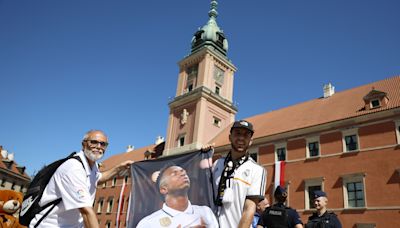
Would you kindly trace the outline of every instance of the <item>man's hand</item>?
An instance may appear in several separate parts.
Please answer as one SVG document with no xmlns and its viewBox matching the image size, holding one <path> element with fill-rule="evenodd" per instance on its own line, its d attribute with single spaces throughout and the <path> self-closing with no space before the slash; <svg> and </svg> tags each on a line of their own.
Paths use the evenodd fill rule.
<svg viewBox="0 0 400 228">
<path fill-rule="evenodd" d="M 118 165 L 118 174 L 119 176 L 123 176 L 126 175 L 131 166 L 134 162 L 135 161 L 129 160 L 123 162 Z"/>
<path fill-rule="evenodd" d="M 215 145 L 215 143 L 211 144 L 207 144 L 202 146 L 201 150 L 202 152 L 206 152 L 210 150 L 213 150 Z"/>
</svg>

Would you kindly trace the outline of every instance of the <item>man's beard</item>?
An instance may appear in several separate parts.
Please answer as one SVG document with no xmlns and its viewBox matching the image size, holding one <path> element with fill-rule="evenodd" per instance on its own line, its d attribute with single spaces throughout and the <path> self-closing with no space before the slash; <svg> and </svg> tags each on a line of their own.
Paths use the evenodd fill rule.
<svg viewBox="0 0 400 228">
<path fill-rule="evenodd" d="M 85 149 L 84 152 L 85 156 L 92 161 L 95 162 L 99 160 L 103 157 L 104 153 L 98 154 L 93 153 L 93 151 L 88 149 Z"/>
</svg>

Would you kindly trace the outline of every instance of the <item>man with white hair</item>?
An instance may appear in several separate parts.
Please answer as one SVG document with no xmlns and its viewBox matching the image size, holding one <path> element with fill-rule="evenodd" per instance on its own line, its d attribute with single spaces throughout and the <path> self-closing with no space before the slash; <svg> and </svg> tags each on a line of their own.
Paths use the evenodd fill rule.
<svg viewBox="0 0 400 228">
<path fill-rule="evenodd" d="M 86 227 L 99 228 L 98 220 L 92 206 L 95 198 L 96 186 L 112 178 L 118 174 L 130 168 L 133 161 L 125 161 L 114 167 L 104 172 L 99 171 L 97 161 L 102 158 L 108 145 L 108 138 L 103 131 L 97 130 L 91 130 L 85 134 L 82 143 L 82 150 L 75 154 L 80 159 L 69 159 L 60 165 L 50 180 L 43 192 L 39 205 L 43 206 L 51 203 L 56 200 L 62 198 L 61 202 L 52 207 L 48 207 L 36 215 L 30 222 L 29 227 L 62 227 L 67 228 Z"/>
</svg>

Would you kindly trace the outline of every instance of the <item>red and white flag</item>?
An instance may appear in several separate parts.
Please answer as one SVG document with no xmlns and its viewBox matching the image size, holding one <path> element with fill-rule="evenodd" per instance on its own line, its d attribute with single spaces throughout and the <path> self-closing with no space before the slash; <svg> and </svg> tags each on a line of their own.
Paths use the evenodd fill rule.
<svg viewBox="0 0 400 228">
<path fill-rule="evenodd" d="M 119 226 L 120 220 L 121 215 L 123 211 L 124 199 L 125 185 L 126 187 L 125 181 L 123 181 L 119 198 L 120 199 L 118 203 L 118 206 L 116 218 L 116 228 L 120 227 Z"/>
<path fill-rule="evenodd" d="M 279 186 L 285 187 L 284 177 L 285 165 L 285 161 L 276 161 L 275 164 L 275 173 L 274 186 L 274 190 Z"/>
</svg>

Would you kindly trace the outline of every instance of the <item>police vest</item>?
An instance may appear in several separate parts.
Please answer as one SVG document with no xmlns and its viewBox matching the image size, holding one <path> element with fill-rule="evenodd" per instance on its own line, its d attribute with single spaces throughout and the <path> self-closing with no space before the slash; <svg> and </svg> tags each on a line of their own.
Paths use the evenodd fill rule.
<svg viewBox="0 0 400 228">
<path fill-rule="evenodd" d="M 288 228 L 288 218 L 287 207 L 282 207 L 273 205 L 273 206 L 266 208 L 266 209 L 263 213 L 262 219 L 264 227 L 273 228 Z"/>
<path fill-rule="evenodd" d="M 305 227 L 306 228 L 335 228 L 335 225 L 331 219 L 331 217 L 336 216 L 333 212 L 329 212 L 325 215 L 320 217 L 316 216 L 312 216 L 310 217 L 308 222 Z"/>
</svg>

